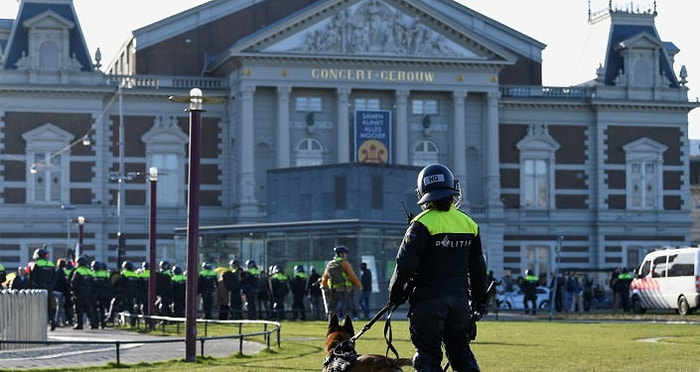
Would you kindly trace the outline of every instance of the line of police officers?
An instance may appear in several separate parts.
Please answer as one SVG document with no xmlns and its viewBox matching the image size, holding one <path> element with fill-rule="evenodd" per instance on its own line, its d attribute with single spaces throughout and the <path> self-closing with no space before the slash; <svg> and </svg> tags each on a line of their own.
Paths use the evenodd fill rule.
<svg viewBox="0 0 700 372">
<path fill-rule="evenodd" d="M 138 269 L 129 261 L 123 262 L 119 272 L 108 271 L 106 264 L 81 255 L 75 262 L 61 258 L 54 263 L 50 261 L 48 249 L 43 247 L 34 250 L 33 260 L 27 267 L 28 280 L 26 285 L 12 289 L 45 289 L 48 293 L 48 317 L 51 331 L 57 326 L 72 325 L 76 329 L 83 329 L 87 321 L 91 329 L 102 328 L 116 321 L 117 314 L 124 311 L 134 314 L 146 314 L 148 310 L 148 282 L 150 278 L 150 266 L 144 261 Z M 295 266 L 292 276 L 287 276 L 280 266 L 270 266 L 267 271 L 259 269 L 254 260 L 247 260 L 245 270 L 238 260 L 230 260 L 229 267 L 212 269 L 211 264 L 204 261 L 198 274 L 197 294 L 201 297 L 203 318 L 213 319 L 214 307 L 218 303 L 218 319 L 225 319 L 261 319 L 283 320 L 290 315 L 293 320 L 307 320 L 307 315 L 304 298 L 308 295 L 313 319 L 323 319 L 320 286 L 320 276 L 313 267 L 308 275 L 302 265 Z M 156 275 L 157 315 L 181 317 L 185 316 L 186 276 L 181 267 L 171 265 L 166 261 L 160 261 Z M 292 312 L 285 311 L 288 293 L 292 293 Z M 131 326 L 135 325 L 136 318 L 131 317 Z"/>
</svg>

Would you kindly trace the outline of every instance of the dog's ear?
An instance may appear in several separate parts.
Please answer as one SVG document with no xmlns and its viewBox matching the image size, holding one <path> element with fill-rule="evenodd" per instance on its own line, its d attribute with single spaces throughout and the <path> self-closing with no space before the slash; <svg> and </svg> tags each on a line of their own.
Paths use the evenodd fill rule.
<svg viewBox="0 0 700 372">
<path fill-rule="evenodd" d="M 331 318 L 329 322 L 329 330 L 331 330 L 339 326 L 339 320 L 337 314 L 334 313 L 331 317 Z"/>
<path fill-rule="evenodd" d="M 353 335 L 355 334 L 354 329 L 350 315 L 346 315 L 344 320 L 343 323 L 343 327 L 349 334 Z"/>
</svg>

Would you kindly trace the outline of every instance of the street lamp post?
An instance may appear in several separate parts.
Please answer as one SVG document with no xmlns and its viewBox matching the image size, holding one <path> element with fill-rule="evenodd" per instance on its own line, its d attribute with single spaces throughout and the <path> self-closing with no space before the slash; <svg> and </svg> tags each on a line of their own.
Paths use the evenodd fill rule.
<svg viewBox="0 0 700 372">
<path fill-rule="evenodd" d="M 201 127 L 203 107 L 203 103 L 210 103 L 223 102 L 223 99 L 203 97 L 202 89 L 192 88 L 187 97 L 179 96 L 170 96 L 169 101 L 189 103 L 190 123 L 188 200 L 187 243 L 186 310 L 186 335 L 185 362 L 196 362 L 196 326 L 197 306 L 198 246 L 199 224 L 199 196 L 201 172 L 200 168 L 201 152 Z"/>
<path fill-rule="evenodd" d="M 84 236 L 84 231 L 85 217 L 83 216 L 78 216 L 77 218 L 78 230 L 78 247 L 77 251 L 75 255 L 77 261 L 77 257 L 78 259 L 82 253 L 82 249 Z"/>
<path fill-rule="evenodd" d="M 152 166 L 149 170 L 150 198 L 149 238 L 149 259 L 150 265 L 148 294 L 149 298 L 148 307 L 148 312 L 149 316 L 155 315 L 156 291 L 156 224 L 156 206 L 158 169 Z M 149 323 L 151 330 L 155 329 L 155 322 L 150 318 Z"/>
</svg>

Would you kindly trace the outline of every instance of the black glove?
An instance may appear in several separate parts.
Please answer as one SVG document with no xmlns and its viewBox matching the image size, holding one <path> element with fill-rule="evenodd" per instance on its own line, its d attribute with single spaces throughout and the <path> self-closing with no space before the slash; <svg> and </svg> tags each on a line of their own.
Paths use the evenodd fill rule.
<svg viewBox="0 0 700 372">
<path fill-rule="evenodd" d="M 408 295 L 405 285 L 396 285 L 390 289 L 390 303 L 397 306 L 402 304 L 406 302 Z"/>
<path fill-rule="evenodd" d="M 476 339 L 477 333 L 477 324 L 475 320 L 472 320 L 470 324 L 469 335 L 470 340 L 472 341 Z"/>
<path fill-rule="evenodd" d="M 472 318 L 473 321 L 477 321 L 481 319 L 481 317 L 487 313 L 487 304 L 485 300 L 481 299 L 480 300 L 476 300 L 472 302 L 471 307 L 472 305 L 472 314 L 474 315 Z"/>
</svg>

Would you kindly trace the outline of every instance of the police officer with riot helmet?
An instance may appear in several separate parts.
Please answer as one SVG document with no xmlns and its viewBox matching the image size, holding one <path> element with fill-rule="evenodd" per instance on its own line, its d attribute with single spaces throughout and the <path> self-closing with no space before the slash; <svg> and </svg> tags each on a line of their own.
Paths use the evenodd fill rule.
<svg viewBox="0 0 700 372">
<path fill-rule="evenodd" d="M 80 256 L 77 260 L 77 267 L 72 273 L 69 282 L 72 297 L 75 309 L 76 323 L 72 329 L 83 329 L 84 318 L 87 318 L 90 323 L 92 329 L 98 328 L 98 323 L 95 319 L 91 302 L 93 275 L 89 267 L 89 259 L 85 256 Z"/>
<path fill-rule="evenodd" d="M 457 371 L 479 371 L 479 366 L 469 346 L 470 338 L 472 306 L 470 306 L 470 292 L 473 306 L 478 309 L 485 308 L 487 288 L 487 269 L 483 255 L 478 225 L 465 213 L 458 209 L 461 199 L 461 192 L 458 181 L 446 165 L 432 164 L 423 168 L 418 174 L 416 190 L 419 204 L 423 211 L 411 219 L 396 257 L 396 266 L 390 282 L 390 303 L 398 305 L 410 298 L 410 338 L 416 350 L 413 360 L 415 371 L 442 371 L 442 344 L 451 367 Z"/>
<path fill-rule="evenodd" d="M 246 261 L 246 269 L 242 274 L 243 293 L 246 295 L 246 306 L 248 315 L 248 319 L 258 319 L 257 308 L 258 294 L 261 284 L 261 277 L 260 279 L 261 271 L 257 266 L 255 261 L 251 259 Z"/>
<path fill-rule="evenodd" d="M 215 294 L 217 287 L 217 273 L 212 268 L 211 264 L 204 262 L 201 265 L 202 269 L 199 273 L 198 283 L 198 293 L 201 297 L 202 301 L 202 311 L 203 309 L 205 319 L 213 319 L 214 294 Z"/>
<path fill-rule="evenodd" d="M 51 331 L 55 330 L 55 312 L 56 306 L 53 292 L 55 284 L 55 266 L 53 262 L 49 260 L 49 252 L 45 244 L 42 248 L 35 249 L 33 256 L 33 262 L 30 262 L 28 266 L 30 287 L 34 289 L 42 289 L 47 291 L 48 297 L 48 317 Z"/>
</svg>

